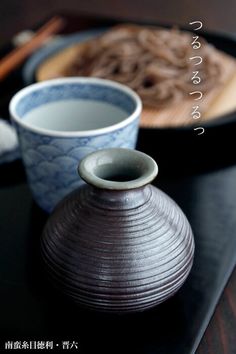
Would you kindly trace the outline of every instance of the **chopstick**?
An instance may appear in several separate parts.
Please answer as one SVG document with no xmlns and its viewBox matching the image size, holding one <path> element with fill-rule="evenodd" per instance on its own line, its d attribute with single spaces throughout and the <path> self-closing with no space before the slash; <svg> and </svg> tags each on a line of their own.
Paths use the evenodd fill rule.
<svg viewBox="0 0 236 354">
<path fill-rule="evenodd" d="M 20 65 L 31 53 L 42 45 L 48 38 L 54 34 L 59 32 L 64 26 L 65 20 L 58 16 L 55 16 L 42 26 L 28 42 L 21 46 L 13 50 L 3 58 L 0 61 L 0 82 L 7 77 L 7 75 Z"/>
</svg>

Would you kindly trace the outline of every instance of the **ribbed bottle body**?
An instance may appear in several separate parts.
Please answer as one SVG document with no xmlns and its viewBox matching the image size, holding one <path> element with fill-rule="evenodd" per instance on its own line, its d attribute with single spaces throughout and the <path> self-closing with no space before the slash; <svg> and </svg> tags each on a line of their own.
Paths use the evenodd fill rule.
<svg viewBox="0 0 236 354">
<path fill-rule="evenodd" d="M 161 191 L 152 185 L 147 185 L 140 188 L 121 191 L 104 190 L 85 185 L 67 197 L 56 209 L 45 227 L 41 242 L 43 259 L 51 276 L 58 287 L 75 302 L 84 307 L 100 311 L 122 313 L 141 311 L 152 307 L 172 296 L 181 286 L 189 274 L 192 265 L 194 252 L 194 242 L 191 228 L 184 214 L 174 201 Z"/>
</svg>

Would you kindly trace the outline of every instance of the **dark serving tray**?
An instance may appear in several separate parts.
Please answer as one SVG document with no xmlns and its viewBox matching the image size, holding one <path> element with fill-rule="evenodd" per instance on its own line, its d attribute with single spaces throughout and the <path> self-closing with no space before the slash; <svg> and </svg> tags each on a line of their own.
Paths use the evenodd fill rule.
<svg viewBox="0 0 236 354">
<path fill-rule="evenodd" d="M 0 322 L 0 353 L 4 348 L 6 341 L 53 341 L 54 349 L 62 349 L 62 342 L 69 341 L 78 343 L 77 353 L 115 353 L 170 354 L 191 354 L 195 352 L 212 315 L 219 298 L 236 263 L 236 160 L 234 142 L 235 126 L 230 125 L 230 129 L 222 126 L 207 130 L 205 136 L 197 137 L 190 132 L 168 133 L 168 135 L 145 129 L 140 131 L 138 145 L 138 149 L 148 153 L 155 157 L 159 165 L 160 173 L 155 182 L 156 186 L 168 193 L 182 208 L 190 222 L 195 236 L 196 250 L 194 263 L 190 276 L 179 292 L 171 299 L 149 311 L 133 315 L 117 316 L 95 314 L 79 309 L 58 294 L 47 280 L 41 265 L 39 250 L 39 238 L 48 216 L 35 205 L 25 179 L 23 168 L 20 161 L 0 166 L 0 301 L 1 305 Z M 11 92 L 15 91 L 22 85 L 16 72 L 7 82 Z M 7 96 L 0 103 L 0 114 L 6 111 Z"/>
<path fill-rule="evenodd" d="M 92 353 L 94 348 L 96 353 L 113 352 L 124 352 L 129 347 L 132 353 L 185 354 L 194 353 L 199 343 L 236 261 L 236 212 L 236 166 L 232 166 L 213 172 L 190 176 L 170 178 L 162 175 L 156 179 L 156 185 L 175 199 L 183 209 L 190 221 L 195 236 L 196 250 L 194 265 L 187 281 L 180 291 L 171 299 L 149 311 L 130 316 L 117 316 L 93 314 L 76 308 L 55 292 L 45 277 L 41 266 L 39 252 L 39 238 L 47 217 L 34 203 L 26 183 L 20 161 L 0 167 L 0 288 L 1 314 L 0 318 L 1 350 L 4 346 L 4 340 L 54 340 L 54 345 L 59 347 L 63 341 L 69 340 L 79 342 L 80 353 Z"/>
</svg>

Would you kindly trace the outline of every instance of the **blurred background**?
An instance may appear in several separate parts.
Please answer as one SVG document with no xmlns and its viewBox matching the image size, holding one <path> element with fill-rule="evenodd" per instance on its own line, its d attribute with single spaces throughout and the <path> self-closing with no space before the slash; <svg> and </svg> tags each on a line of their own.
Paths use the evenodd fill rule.
<svg viewBox="0 0 236 354">
<path fill-rule="evenodd" d="M 30 28 L 52 14 L 57 13 L 69 12 L 74 13 L 81 13 L 99 16 L 104 16 L 109 18 L 136 19 L 154 20 L 160 23 L 174 23 L 184 25 L 188 25 L 189 22 L 195 20 L 202 20 L 205 29 L 236 33 L 236 0 L 228 0 L 224 1 L 220 0 L 156 0 L 121 0 L 117 1 L 101 0 L 91 0 L 87 1 L 81 0 L 42 0 L 38 1 L 28 0 L 0 0 L 0 45 L 5 43 L 17 32 L 27 28 Z"/>
</svg>

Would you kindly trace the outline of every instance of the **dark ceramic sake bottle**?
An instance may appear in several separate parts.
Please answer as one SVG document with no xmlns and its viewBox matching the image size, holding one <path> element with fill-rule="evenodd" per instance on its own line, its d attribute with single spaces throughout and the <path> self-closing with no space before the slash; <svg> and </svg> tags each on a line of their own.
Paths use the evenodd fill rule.
<svg viewBox="0 0 236 354">
<path fill-rule="evenodd" d="M 174 201 L 161 191 L 149 183 L 156 177 L 158 168 L 154 160 L 145 154 L 134 150 L 116 149 L 99 150 L 89 155 L 83 159 L 79 166 L 79 174 L 87 183 L 64 199 L 56 208 L 50 217 L 43 232 L 41 245 L 43 260 L 55 284 L 65 294 L 78 304 L 87 308 L 105 312 L 124 313 L 140 311 L 150 308 L 162 302 L 174 294 L 182 285 L 189 273 L 192 265 L 194 252 L 194 242 L 191 228 L 184 214 Z"/>
</svg>

